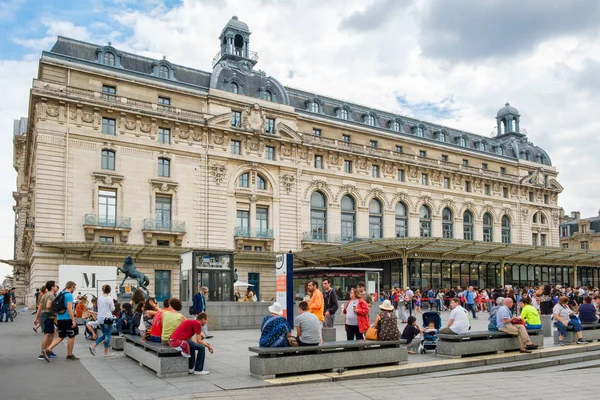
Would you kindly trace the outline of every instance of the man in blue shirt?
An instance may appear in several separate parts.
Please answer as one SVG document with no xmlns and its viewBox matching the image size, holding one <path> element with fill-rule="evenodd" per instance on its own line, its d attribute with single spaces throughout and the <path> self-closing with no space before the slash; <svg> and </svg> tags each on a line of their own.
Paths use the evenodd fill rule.
<svg viewBox="0 0 600 400">
<path fill-rule="evenodd" d="M 538 346 L 532 343 L 528 334 L 525 326 L 520 324 L 512 324 L 512 314 L 510 310 L 512 309 L 513 303 L 512 299 L 506 298 L 502 307 L 499 308 L 496 315 L 497 329 L 501 331 L 513 336 L 518 336 L 520 344 L 520 353 L 531 353 L 531 350 L 535 350 Z"/>
<path fill-rule="evenodd" d="M 75 282 L 69 281 L 66 285 L 64 290 L 61 292 L 64 296 L 64 307 L 67 309 L 57 313 L 58 337 L 54 339 L 48 348 L 43 351 L 43 355 L 47 362 L 50 362 L 50 356 L 54 348 L 63 341 L 64 337 L 68 337 L 67 348 L 67 354 L 66 359 L 74 361 L 80 359 L 72 354 L 75 341 L 75 336 L 78 335 L 78 327 L 76 323 L 73 305 L 74 298 L 72 293 L 76 290 L 76 286 Z"/>
<path fill-rule="evenodd" d="M 206 312 L 206 297 L 205 297 L 208 293 L 208 287 L 202 286 L 199 290 L 193 297 L 192 315 L 197 315 L 203 312 Z M 202 332 L 204 339 L 209 339 L 214 337 L 209 335 L 207 323 L 202 326 Z"/>
<path fill-rule="evenodd" d="M 466 302 L 467 310 L 470 310 L 472 313 L 473 319 L 477 319 L 475 304 L 475 299 L 476 295 L 473 286 L 469 286 L 467 290 L 465 292 L 465 298 Z"/>
</svg>

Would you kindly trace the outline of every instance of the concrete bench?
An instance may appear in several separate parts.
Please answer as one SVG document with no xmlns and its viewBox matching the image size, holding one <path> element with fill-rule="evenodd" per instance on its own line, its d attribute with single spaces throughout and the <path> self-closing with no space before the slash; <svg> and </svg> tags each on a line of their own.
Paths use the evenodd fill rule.
<svg viewBox="0 0 600 400">
<path fill-rule="evenodd" d="M 117 335 L 113 334 L 111 337 L 110 345 L 113 350 L 117 350 L 121 351 L 124 350 L 125 341 L 125 337 L 120 337 Z"/>
<path fill-rule="evenodd" d="M 157 376 L 161 378 L 181 376 L 188 376 L 188 359 L 181 356 L 181 352 L 161 343 L 156 343 L 143 340 L 139 336 L 125 335 L 124 352 L 126 356 L 131 358 L 138 362 L 140 366 L 145 366 L 156 372 Z"/>
<path fill-rule="evenodd" d="M 495 331 L 476 331 L 461 335 L 440 334 L 438 337 L 436 354 L 443 357 L 456 358 L 479 354 L 502 352 L 516 350 L 520 348 L 518 337 L 509 335 L 503 332 Z M 543 347 L 543 331 L 540 329 L 527 331 L 533 344 Z"/>
<path fill-rule="evenodd" d="M 600 340 L 600 323 L 581 323 L 583 329 L 582 334 L 584 339 L 588 341 Z M 570 344 L 575 344 L 578 339 L 576 332 L 574 330 L 573 326 L 567 326 L 567 334 L 564 339 L 564 342 Z M 556 328 L 553 333 L 554 335 L 554 343 L 557 344 L 558 342 L 558 331 Z"/>
<path fill-rule="evenodd" d="M 401 345 L 406 344 L 406 340 L 394 341 L 374 341 L 362 340 L 356 341 L 325 342 L 318 346 L 308 346 L 275 348 L 249 347 L 249 351 L 258 354 L 250 357 L 250 371 L 252 375 L 263 379 L 272 378 L 279 375 L 330 370 L 341 368 L 376 366 L 404 363 L 408 361 L 407 347 Z"/>
</svg>

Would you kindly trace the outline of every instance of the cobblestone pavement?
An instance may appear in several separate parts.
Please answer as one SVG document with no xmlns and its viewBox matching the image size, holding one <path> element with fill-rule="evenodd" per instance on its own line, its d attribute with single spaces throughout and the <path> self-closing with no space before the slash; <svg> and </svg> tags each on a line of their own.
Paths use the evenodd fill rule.
<svg viewBox="0 0 600 400">
<path fill-rule="evenodd" d="M 118 352 L 114 358 L 104 359 L 100 354 L 94 358 L 86 348 L 92 343 L 84 339 L 82 335 L 78 336 L 74 353 L 81 358 L 80 362 L 68 362 L 63 358 L 66 351 L 65 347 L 58 346 L 59 357 L 50 364 L 36 360 L 41 335 L 35 335 L 31 329 L 32 316 L 21 313 L 14 323 L 0 323 L 0 399 L 38 399 L 43 395 L 64 399 L 188 399 L 192 398 L 229 399 L 253 398 L 276 399 L 284 398 L 339 399 L 383 399 L 395 393 L 404 399 L 462 399 L 481 398 L 482 393 L 491 398 L 507 398 L 526 393 L 528 399 L 547 398 L 558 391 L 550 382 L 566 379 L 569 384 L 568 396 L 579 395 L 596 398 L 600 383 L 595 377 L 599 372 L 597 368 L 574 370 L 576 364 L 530 371 L 483 373 L 473 376 L 450 376 L 446 373 L 383 379 L 361 379 L 337 382 L 302 384 L 269 387 L 267 382 L 254 378 L 249 373 L 249 353 L 246 347 L 256 345 L 259 337 L 259 330 L 213 331 L 215 338 L 210 340 L 216 354 L 207 354 L 205 368 L 212 373 L 207 376 L 194 376 L 160 379 L 151 371 L 138 365 Z M 473 321 L 474 330 L 487 330 L 487 313 L 480 313 L 479 318 Z M 436 359 L 432 352 L 425 355 L 410 355 L 409 362 L 432 361 Z M 343 326 L 338 326 L 338 340 L 344 340 Z M 446 312 L 442 314 L 444 324 L 450 314 Z M 546 382 L 538 386 L 533 382 Z M 547 337 L 546 346 L 551 343 Z"/>
</svg>

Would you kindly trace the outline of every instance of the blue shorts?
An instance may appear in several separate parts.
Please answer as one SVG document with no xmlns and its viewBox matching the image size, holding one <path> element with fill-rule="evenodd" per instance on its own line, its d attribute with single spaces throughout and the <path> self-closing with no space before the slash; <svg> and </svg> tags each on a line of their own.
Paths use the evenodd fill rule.
<svg viewBox="0 0 600 400">
<path fill-rule="evenodd" d="M 54 319 L 52 318 L 47 318 L 44 323 L 43 332 L 45 334 L 54 334 L 55 332 L 55 328 Z"/>
</svg>

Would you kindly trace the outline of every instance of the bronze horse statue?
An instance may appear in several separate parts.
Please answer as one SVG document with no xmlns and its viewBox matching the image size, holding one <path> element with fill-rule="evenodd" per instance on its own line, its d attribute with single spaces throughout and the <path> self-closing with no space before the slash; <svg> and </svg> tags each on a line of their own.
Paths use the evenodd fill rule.
<svg viewBox="0 0 600 400">
<path fill-rule="evenodd" d="M 118 271 L 124 274 L 124 278 L 119 287 L 123 287 L 126 279 L 130 278 L 136 280 L 138 284 L 138 288 L 142 290 L 149 296 L 147 288 L 150 282 L 148 277 L 137 269 L 131 256 L 127 256 L 124 260 L 122 268 L 118 268 Z"/>
</svg>

